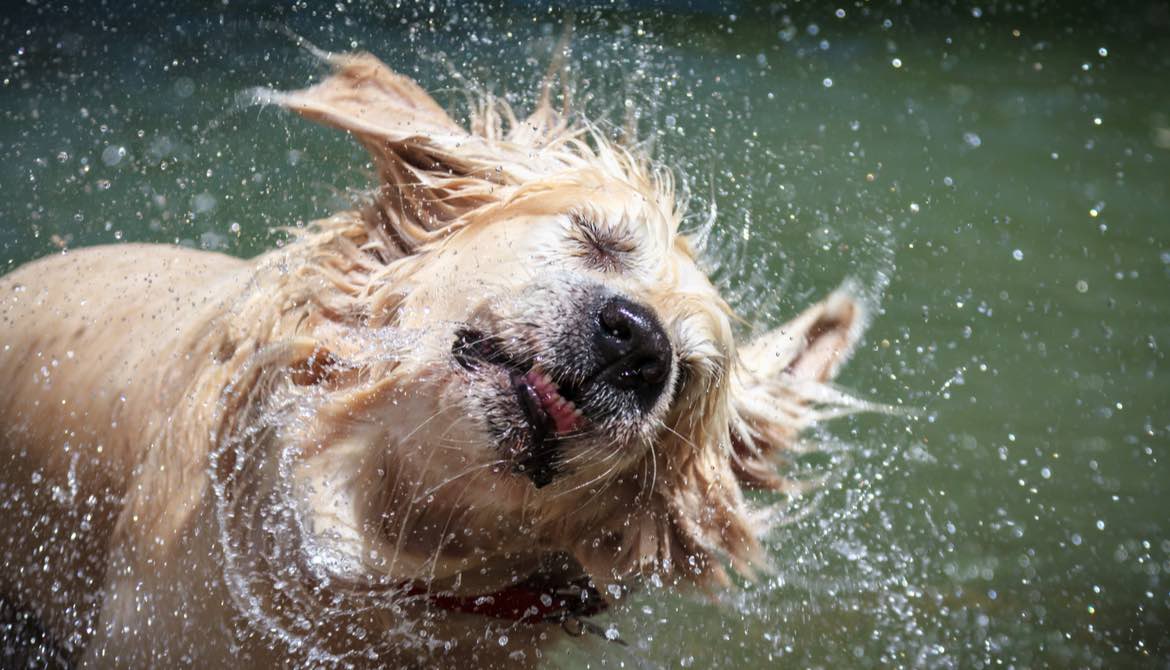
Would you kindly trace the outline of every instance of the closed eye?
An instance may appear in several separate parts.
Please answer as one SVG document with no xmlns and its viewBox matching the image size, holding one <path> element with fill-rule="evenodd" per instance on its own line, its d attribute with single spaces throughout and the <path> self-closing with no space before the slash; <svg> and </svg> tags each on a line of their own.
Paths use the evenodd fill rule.
<svg viewBox="0 0 1170 670">
<path fill-rule="evenodd" d="M 605 272 L 617 272 L 627 267 L 630 255 L 634 252 L 636 247 L 632 233 L 623 227 L 603 227 L 594 220 L 579 213 L 571 213 L 569 217 L 572 225 L 570 234 L 575 245 L 573 255 L 579 257 L 591 268 Z"/>
</svg>

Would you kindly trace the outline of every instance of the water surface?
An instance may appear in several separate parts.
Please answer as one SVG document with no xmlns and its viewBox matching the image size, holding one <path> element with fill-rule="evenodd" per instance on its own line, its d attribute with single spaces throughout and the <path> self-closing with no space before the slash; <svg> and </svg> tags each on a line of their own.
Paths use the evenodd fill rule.
<svg viewBox="0 0 1170 670">
<path fill-rule="evenodd" d="M 715 602 L 650 591 L 607 619 L 631 647 L 602 643 L 562 650 L 556 661 L 566 667 L 1166 667 L 1170 661 L 1170 381 L 1164 355 L 1170 344 L 1170 13 L 1163 2 L 1122 9 L 953 5 L 880 9 L 701 3 L 688 9 L 651 3 L 631 9 L 577 10 L 573 59 L 581 104 L 619 130 L 628 119 L 686 179 L 696 228 L 716 205 L 708 267 L 749 325 L 774 326 L 851 276 L 874 300 L 873 327 L 839 382 L 866 398 L 907 409 L 904 415 L 840 419 L 813 436 L 825 452 L 799 462 L 796 474 L 828 475 L 827 485 L 793 504 L 791 521 L 770 538 L 776 573 Z M 537 4 L 272 6 L 189 2 L 133 9 L 25 7 L 0 19 L 5 54 L 0 77 L 0 272 L 59 249 L 131 241 L 171 242 L 251 256 L 280 242 L 279 227 L 298 226 L 342 207 L 371 175 L 364 154 L 344 137 L 272 108 L 241 105 L 240 93 L 253 86 L 300 87 L 324 69 L 281 32 L 282 25 L 329 50 L 368 49 L 457 107 L 466 81 L 529 105 L 567 12 Z"/>
</svg>

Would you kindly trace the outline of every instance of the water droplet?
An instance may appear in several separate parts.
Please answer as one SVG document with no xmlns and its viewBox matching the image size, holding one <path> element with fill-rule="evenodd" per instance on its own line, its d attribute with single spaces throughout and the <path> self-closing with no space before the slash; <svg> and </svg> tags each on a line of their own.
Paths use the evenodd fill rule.
<svg viewBox="0 0 1170 670">
<path fill-rule="evenodd" d="M 1023 251 L 1019 249 L 1015 249 L 1012 253 L 1013 259 L 1017 261 L 1022 261 L 1024 257 Z"/>
<path fill-rule="evenodd" d="M 176 80 L 173 87 L 176 95 L 181 98 L 188 98 L 195 92 L 195 83 L 190 77 L 181 77 Z"/>
<path fill-rule="evenodd" d="M 194 196 L 192 203 L 192 207 L 195 212 L 200 214 L 209 212 L 215 209 L 217 202 L 216 198 L 210 193 L 205 192 Z"/>
<path fill-rule="evenodd" d="M 127 153 L 126 147 L 115 145 L 110 145 L 105 148 L 102 153 L 101 158 L 104 164 L 111 167 L 120 163 Z"/>
</svg>

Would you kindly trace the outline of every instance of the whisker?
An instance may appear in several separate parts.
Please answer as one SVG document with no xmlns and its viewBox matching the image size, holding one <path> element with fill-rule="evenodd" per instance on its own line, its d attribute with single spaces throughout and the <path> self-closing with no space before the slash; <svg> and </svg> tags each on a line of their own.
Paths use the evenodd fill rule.
<svg viewBox="0 0 1170 670">
<path fill-rule="evenodd" d="M 701 450 L 698 446 L 688 438 L 664 423 L 662 423 L 662 428 L 673 434 L 683 441 L 686 444 L 696 451 Z"/>
<path fill-rule="evenodd" d="M 439 536 L 439 541 L 433 554 L 430 561 L 430 569 L 426 584 L 428 595 L 435 579 L 435 574 L 440 555 L 447 542 L 446 538 L 448 530 L 453 519 L 457 512 L 461 511 L 460 503 L 463 497 L 470 488 L 472 481 L 469 480 L 455 499 L 451 506 L 450 511 Z M 427 608 L 428 612 L 432 609 L 430 601 L 428 599 Z"/>
<path fill-rule="evenodd" d="M 610 467 L 599 475 L 588 480 L 578 485 L 554 495 L 553 498 L 559 498 L 570 494 L 597 483 L 603 479 L 608 478 L 621 464 L 621 460 L 619 457 Z M 605 456 L 596 462 L 600 465 L 621 455 L 621 449 L 614 448 Z M 614 440 L 609 446 L 614 447 L 618 441 Z"/>
<path fill-rule="evenodd" d="M 575 455 L 568 458 L 561 462 L 562 465 L 568 465 L 580 460 L 592 458 L 597 454 L 607 449 L 614 447 L 620 440 L 616 437 L 611 437 L 609 442 L 603 443 L 598 443 L 588 447 Z"/>
<path fill-rule="evenodd" d="M 400 438 L 401 443 L 408 440 L 424 427 L 437 417 L 445 412 L 445 408 L 441 408 L 419 424 L 402 438 Z"/>
<path fill-rule="evenodd" d="M 423 486 L 423 478 L 419 477 L 415 485 L 415 489 L 408 502 L 407 507 L 402 514 L 402 518 L 395 541 L 395 547 L 390 563 L 390 571 L 393 572 L 397 565 L 397 561 L 401 553 L 406 534 L 406 527 L 411 517 L 419 489 Z M 441 414 L 444 410 L 439 410 L 426 419 L 406 436 L 403 441 L 418 432 L 418 430 Z M 423 464 L 422 471 L 426 471 L 429 467 L 436 450 L 428 449 L 426 458 Z"/>
<path fill-rule="evenodd" d="M 610 476 L 620 465 L 620 460 L 612 465 L 607 471 L 592 481 L 595 482 L 605 479 L 605 484 L 592 495 L 583 503 L 568 514 L 570 516 L 574 515 L 578 512 L 591 504 L 607 490 L 614 483 L 614 478 Z"/>
<path fill-rule="evenodd" d="M 654 488 L 656 483 L 657 469 L 657 456 L 653 439 L 651 440 L 649 445 L 650 453 L 651 477 L 648 489 L 648 496 L 652 496 L 654 492 Z M 639 493 L 639 497 L 641 497 L 643 489 L 640 488 Z"/>
<path fill-rule="evenodd" d="M 476 465 L 448 478 L 424 491 L 416 498 L 411 502 L 418 502 L 427 496 L 432 494 L 447 485 L 458 479 L 474 472 L 508 463 L 503 459 L 492 461 Z"/>
</svg>

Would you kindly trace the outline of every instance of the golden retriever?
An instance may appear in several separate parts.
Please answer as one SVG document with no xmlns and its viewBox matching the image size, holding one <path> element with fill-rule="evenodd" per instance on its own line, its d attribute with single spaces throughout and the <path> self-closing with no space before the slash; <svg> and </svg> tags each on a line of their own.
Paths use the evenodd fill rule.
<svg viewBox="0 0 1170 670">
<path fill-rule="evenodd" d="M 859 300 L 840 290 L 781 328 L 736 345 L 732 312 L 699 267 L 668 172 L 550 102 L 547 87 L 532 115 L 518 120 L 503 102 L 484 97 L 465 129 L 415 83 L 367 54 L 329 55 L 334 74 L 302 92 L 261 92 L 263 99 L 352 134 L 372 155 L 381 182 L 365 202 L 294 234 L 292 242 L 251 260 L 172 247 L 128 244 L 65 252 L 29 264 L 0 279 L 0 492 L 3 496 L 1 595 L 34 616 L 71 661 L 85 667 L 494 666 L 537 663 L 564 636 L 599 630 L 589 619 L 649 582 L 714 592 L 734 572 L 748 577 L 768 565 L 759 541 L 776 515 L 745 500 L 745 489 L 782 489 L 777 464 L 811 422 L 856 405 L 827 385 L 858 340 L 864 320 Z"/>
</svg>

